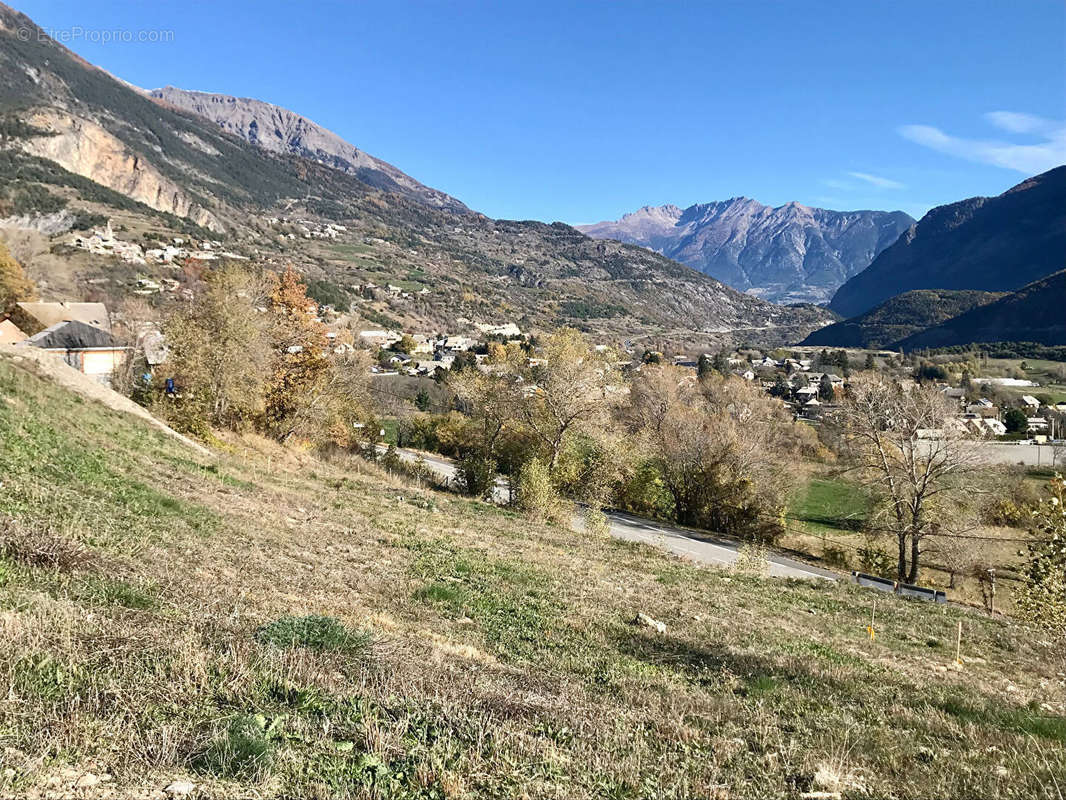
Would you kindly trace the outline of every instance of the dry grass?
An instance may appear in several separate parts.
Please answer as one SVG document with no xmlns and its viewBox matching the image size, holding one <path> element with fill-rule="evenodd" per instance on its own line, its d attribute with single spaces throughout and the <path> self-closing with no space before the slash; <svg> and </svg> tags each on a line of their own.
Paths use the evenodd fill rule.
<svg viewBox="0 0 1066 800">
<path fill-rule="evenodd" d="M 0 570 L 0 797 L 59 796 L 87 773 L 109 779 L 72 796 L 142 797 L 180 777 L 196 782 L 200 797 L 375 798 L 735 798 L 796 797 L 819 790 L 851 797 L 1060 797 L 1066 781 L 1065 655 L 1060 644 L 1006 620 L 878 596 L 877 640 L 866 634 L 871 595 L 848 585 L 786 581 L 696 568 L 652 550 L 538 524 L 488 505 L 411 487 L 343 454 L 324 461 L 259 439 L 225 439 L 217 464 L 208 464 L 142 424 L 79 400 L 0 360 L 0 515 L 62 540 L 91 562 L 4 555 Z M 332 617 L 349 632 L 370 632 L 369 644 L 355 648 L 279 647 L 256 633 L 282 617 Z M 665 635 L 630 624 L 638 610 L 666 623 Z M 965 667 L 952 669 L 957 621 L 963 620 Z"/>
</svg>

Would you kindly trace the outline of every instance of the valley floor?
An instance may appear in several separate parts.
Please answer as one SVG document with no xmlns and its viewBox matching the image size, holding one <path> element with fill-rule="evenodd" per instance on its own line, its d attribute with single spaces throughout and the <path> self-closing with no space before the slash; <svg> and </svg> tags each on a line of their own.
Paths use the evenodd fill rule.
<svg viewBox="0 0 1066 800">
<path fill-rule="evenodd" d="M 1066 653 L 1060 642 L 1010 620 L 871 593 L 843 582 L 795 580 L 698 567 L 646 546 L 536 524 L 495 506 L 413 488 L 346 454 L 322 460 L 251 436 L 216 441 L 210 458 L 131 417 L 77 397 L 0 356 L 0 797 L 162 797 L 196 785 L 189 797 L 340 798 L 781 798 L 1061 798 L 1066 788 Z M 665 632 L 633 623 L 639 612 L 665 624 Z M 961 621 L 963 664 L 955 664 L 955 638 Z M 876 598 L 875 639 L 866 631 Z"/>
</svg>

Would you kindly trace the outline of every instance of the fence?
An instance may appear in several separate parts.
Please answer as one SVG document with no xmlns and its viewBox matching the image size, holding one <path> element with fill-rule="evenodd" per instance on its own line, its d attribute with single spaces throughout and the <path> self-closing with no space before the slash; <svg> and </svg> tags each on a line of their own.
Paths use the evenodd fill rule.
<svg viewBox="0 0 1066 800">
<path fill-rule="evenodd" d="M 907 597 L 913 597 L 939 603 L 947 603 L 946 593 L 942 591 L 903 583 L 859 572 L 852 572 L 853 579 L 858 585 L 888 593 L 893 593 Z"/>
</svg>

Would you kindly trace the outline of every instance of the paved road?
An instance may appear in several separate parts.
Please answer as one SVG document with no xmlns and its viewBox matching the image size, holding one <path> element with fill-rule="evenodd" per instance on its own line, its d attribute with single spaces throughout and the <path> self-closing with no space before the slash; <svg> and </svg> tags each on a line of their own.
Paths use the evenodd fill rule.
<svg viewBox="0 0 1066 800">
<path fill-rule="evenodd" d="M 734 541 L 684 529 L 615 511 L 607 512 L 611 535 L 622 540 L 645 543 L 668 551 L 680 557 L 703 563 L 719 566 L 728 566 L 737 560 L 740 544 Z M 770 576 L 812 579 L 839 579 L 836 574 L 775 553 L 770 553 Z M 450 483 L 456 475 L 455 464 L 440 456 L 423 453 L 421 455 L 428 467 Z M 507 502 L 509 491 L 507 483 L 498 478 L 492 499 L 501 504 Z M 413 462 L 417 460 L 419 453 L 398 448 L 397 453 L 404 461 Z M 580 516 L 575 523 L 581 524 Z"/>
<path fill-rule="evenodd" d="M 1061 467 L 1066 466 L 1066 445 L 1061 444 L 1051 445 L 1038 445 L 995 443 L 980 443 L 979 451 L 990 463 L 1005 464 L 1024 464 L 1028 466 Z"/>
</svg>

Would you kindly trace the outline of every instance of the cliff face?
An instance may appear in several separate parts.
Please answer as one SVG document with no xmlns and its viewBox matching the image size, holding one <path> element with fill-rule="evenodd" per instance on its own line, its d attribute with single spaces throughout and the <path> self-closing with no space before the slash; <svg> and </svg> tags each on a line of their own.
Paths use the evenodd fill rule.
<svg viewBox="0 0 1066 800">
<path fill-rule="evenodd" d="M 54 161 L 69 171 L 92 180 L 157 210 L 172 213 L 215 231 L 223 231 L 223 225 L 212 213 L 197 203 L 178 185 L 96 123 L 53 109 L 41 109 L 29 115 L 26 122 L 48 133 L 23 140 L 20 144 L 23 152 Z"/>
<path fill-rule="evenodd" d="M 972 198 L 932 209 L 898 241 L 879 255 L 867 269 L 846 282 L 836 293 L 829 307 L 846 317 L 860 314 L 893 296 L 913 289 L 935 289 L 1000 291 L 1016 289 L 1066 267 L 1066 167 L 1059 167 L 1027 180 L 994 198 Z"/>
<path fill-rule="evenodd" d="M 873 259 L 914 222 L 903 212 L 862 211 L 842 212 L 807 207 L 795 202 L 774 209 L 744 197 L 681 209 L 676 206 L 645 207 L 616 221 L 580 227 L 582 231 L 596 238 L 609 238 L 649 247 L 741 290 L 777 302 L 826 302 L 845 280 L 867 267 Z"/>
</svg>

